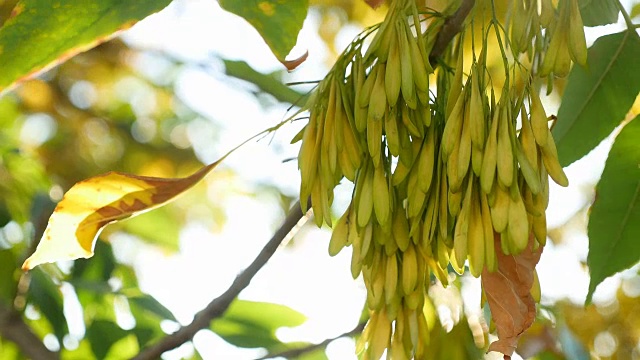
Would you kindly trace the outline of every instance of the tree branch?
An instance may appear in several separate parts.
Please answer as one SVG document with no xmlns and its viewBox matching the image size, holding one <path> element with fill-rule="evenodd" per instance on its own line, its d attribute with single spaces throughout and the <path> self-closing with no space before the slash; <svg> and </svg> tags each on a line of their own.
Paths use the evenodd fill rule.
<svg viewBox="0 0 640 360">
<path fill-rule="evenodd" d="M 265 360 L 269 359 L 282 357 L 283 358 L 296 358 L 302 355 L 313 351 L 317 349 L 323 348 L 333 341 L 345 337 L 350 337 L 359 334 L 363 331 L 367 321 L 363 321 L 358 324 L 355 328 L 349 331 L 335 337 L 327 339 L 322 342 L 318 344 L 314 344 L 299 348 L 295 349 L 288 350 L 281 352 L 267 355 L 255 360 Z"/>
<path fill-rule="evenodd" d="M 243 272 L 238 275 L 230 287 L 221 295 L 209 303 L 206 308 L 197 313 L 193 321 L 188 325 L 183 327 L 176 332 L 165 337 L 159 342 L 145 349 L 133 358 L 133 360 L 146 360 L 159 359 L 162 353 L 175 348 L 191 340 L 199 330 L 209 327 L 211 321 L 221 316 L 240 292 L 248 286 L 252 279 L 274 254 L 281 243 L 304 217 L 299 201 L 292 208 L 282 224 L 269 241 L 254 260 Z"/>
<path fill-rule="evenodd" d="M 31 359 L 54 360 L 59 359 L 59 354 L 51 351 L 46 347 L 37 335 L 33 333 L 31 329 L 22 319 L 20 313 L 10 308 L 3 304 L 0 304 L 0 336 L 5 339 L 14 342 L 26 357 Z"/>
<path fill-rule="evenodd" d="M 193 321 L 176 332 L 167 336 L 157 343 L 141 351 L 133 360 L 147 360 L 159 358 L 164 352 L 175 348 L 191 340 L 198 331 L 208 327 L 212 320 L 221 316 L 241 291 L 248 286 L 251 280 L 273 255 L 283 240 L 303 217 L 299 202 L 297 202 L 287 216 L 284 222 L 253 262 L 236 278 L 232 284 L 224 293 L 214 300 L 204 309 L 197 313 Z M 475 0 L 463 0 L 457 11 L 447 19 L 437 36 L 429 58 L 431 63 L 435 64 L 437 58 L 441 56 L 453 37 L 461 31 L 462 24 L 475 4 Z M 319 348 L 340 337 L 350 336 L 361 331 L 365 323 L 360 323 L 356 328 L 349 332 L 332 339 L 328 339 L 319 344 L 309 346 L 304 348 L 291 350 L 275 355 L 271 355 L 262 359 L 277 356 L 296 356 Z"/>
<path fill-rule="evenodd" d="M 444 24 L 436 36 L 434 45 L 429 56 L 429 60 L 432 66 L 436 65 L 438 57 L 440 57 L 455 35 L 456 35 L 461 31 L 463 22 L 466 18 L 475 4 L 475 0 L 462 0 L 462 3 L 456 12 L 447 18 Z"/>
</svg>

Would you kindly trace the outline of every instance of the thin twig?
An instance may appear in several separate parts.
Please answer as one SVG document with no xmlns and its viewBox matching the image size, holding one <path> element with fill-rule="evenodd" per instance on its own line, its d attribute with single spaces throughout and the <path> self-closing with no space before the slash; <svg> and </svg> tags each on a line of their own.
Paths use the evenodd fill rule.
<svg viewBox="0 0 640 360">
<path fill-rule="evenodd" d="M 444 52 L 444 51 L 455 35 L 456 35 L 461 31 L 463 23 L 475 4 L 475 0 L 462 0 L 462 3 L 456 12 L 446 19 L 444 24 L 436 36 L 434 45 L 429 56 L 430 63 L 434 66 L 437 64 L 437 60 Z"/>
<path fill-rule="evenodd" d="M 238 275 L 230 287 L 221 295 L 209 303 L 206 308 L 197 313 L 193 321 L 188 325 L 181 328 L 176 332 L 165 337 L 157 343 L 145 349 L 133 358 L 133 360 L 144 360 L 159 359 L 162 353 L 175 348 L 191 340 L 199 330 L 209 327 L 211 321 L 216 318 L 221 316 L 241 291 L 247 287 L 252 279 L 274 254 L 281 243 L 296 226 L 304 216 L 299 201 L 292 208 L 280 227 L 254 260 L 243 272 Z"/>
<path fill-rule="evenodd" d="M 48 349 L 39 338 L 23 320 L 20 313 L 0 303 L 0 337 L 7 340 L 14 342 L 18 347 L 24 356 L 31 359 L 56 360 L 60 358 L 59 354 Z"/>
<path fill-rule="evenodd" d="M 296 358 L 304 354 L 314 351 L 314 350 L 323 348 L 333 341 L 345 337 L 350 337 L 359 334 L 363 331 L 367 321 L 363 321 L 358 324 L 355 328 L 349 331 L 335 337 L 327 339 L 322 342 L 318 344 L 314 344 L 299 348 L 295 349 L 288 350 L 281 352 L 264 356 L 254 360 L 265 360 L 269 359 L 282 357 L 283 358 Z"/>
</svg>

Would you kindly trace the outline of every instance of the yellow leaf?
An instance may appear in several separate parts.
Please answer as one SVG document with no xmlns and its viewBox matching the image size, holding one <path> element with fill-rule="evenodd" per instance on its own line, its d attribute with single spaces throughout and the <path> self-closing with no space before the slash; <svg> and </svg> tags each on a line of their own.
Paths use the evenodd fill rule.
<svg viewBox="0 0 640 360">
<path fill-rule="evenodd" d="M 40 264 L 64 260 L 93 257 L 96 238 L 105 225 L 128 218 L 163 205 L 190 188 L 202 179 L 229 155 L 248 142 L 258 137 L 275 131 L 296 117 L 298 112 L 274 126 L 252 136 L 228 152 L 217 161 L 202 168 L 187 178 L 161 178 L 140 176 L 116 172 L 111 172 L 78 182 L 67 192 L 55 208 L 36 250 L 23 264 L 22 269 L 27 271 Z"/>
<path fill-rule="evenodd" d="M 103 227 L 110 223 L 125 219 L 165 204 L 197 183 L 226 157 L 202 168 L 191 176 L 184 178 L 159 178 L 139 176 L 116 172 L 111 172 L 93 177 L 76 183 L 64 196 L 55 209 L 35 253 L 24 262 L 22 269 L 29 270 L 43 263 L 92 257 L 96 239 Z"/>
</svg>

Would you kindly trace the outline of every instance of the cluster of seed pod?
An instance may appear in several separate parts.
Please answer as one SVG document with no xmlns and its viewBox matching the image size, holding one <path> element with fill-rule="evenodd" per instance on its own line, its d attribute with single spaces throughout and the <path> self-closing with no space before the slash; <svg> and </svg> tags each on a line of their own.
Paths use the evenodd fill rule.
<svg viewBox="0 0 640 360">
<path fill-rule="evenodd" d="M 533 60 L 534 51 L 542 55 L 538 57 L 538 72 L 540 76 L 546 76 L 550 74 L 561 77 L 566 76 L 569 72 L 572 61 L 583 66 L 586 65 L 587 55 L 587 50 L 582 18 L 580 13 L 578 0 L 559 0 L 555 8 L 551 0 L 516 0 L 511 2 L 512 6 L 510 25 L 510 42 L 512 51 L 516 54 L 527 52 Z M 543 37 L 542 29 L 546 29 Z"/>
<path fill-rule="evenodd" d="M 363 275 L 371 318 L 357 346 L 365 358 L 379 359 L 386 348 L 393 359 L 424 358 L 430 330 L 423 312 L 430 304 L 427 292 L 432 274 L 446 285 L 448 265 L 462 275 L 467 262 L 472 276 L 498 269 L 493 239 L 499 238 L 503 254 L 518 254 L 526 248 L 532 233 L 542 247 L 546 240 L 546 209 L 548 202 L 548 175 L 565 187 L 568 181 L 558 161 L 555 145 L 542 104 L 530 81 L 523 87 L 507 81 L 498 100 L 486 94 L 493 87 L 482 60 L 473 62 L 469 75 L 463 78 L 462 39 L 454 68 L 437 67 L 436 99 L 430 97 L 429 76 L 433 71 L 429 62 L 429 52 L 442 20 L 433 13 L 422 16 L 432 21 L 426 28 L 422 28 L 414 0 L 395 0 L 363 56 L 363 41 L 374 29 L 368 30 L 345 50 L 327 77 L 321 81 L 304 108 L 310 112 L 309 122 L 293 141 L 302 140 L 298 161 L 302 179 L 300 193 L 303 208 L 307 207 L 306 200 L 310 197 L 317 225 L 332 225 L 331 208 L 334 187 L 345 177 L 355 184 L 350 205 L 334 226 L 328 253 L 335 255 L 347 246 L 353 247 L 351 271 L 354 278 Z"/>
</svg>

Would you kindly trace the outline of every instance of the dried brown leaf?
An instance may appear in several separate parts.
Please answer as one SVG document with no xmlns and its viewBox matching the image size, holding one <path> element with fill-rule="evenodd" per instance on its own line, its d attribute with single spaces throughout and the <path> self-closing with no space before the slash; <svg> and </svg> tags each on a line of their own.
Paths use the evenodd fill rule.
<svg viewBox="0 0 640 360">
<path fill-rule="evenodd" d="M 517 346 L 520 335 L 530 327 L 534 321 L 536 313 L 535 302 L 531 294 L 531 289 L 533 284 L 535 267 L 539 260 L 542 252 L 542 247 L 533 250 L 535 239 L 531 235 L 527 248 L 520 254 L 516 256 L 506 255 L 502 253 L 500 242 L 500 235 L 496 234 L 494 244 L 497 256 L 498 270 L 494 272 L 490 272 L 485 268 L 482 274 L 482 284 L 498 334 L 499 339 L 490 345 L 488 351 L 497 351 L 503 353 L 505 359 L 510 359 Z"/>
</svg>

